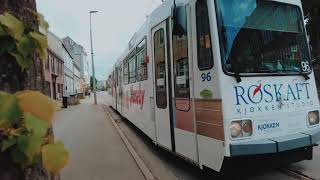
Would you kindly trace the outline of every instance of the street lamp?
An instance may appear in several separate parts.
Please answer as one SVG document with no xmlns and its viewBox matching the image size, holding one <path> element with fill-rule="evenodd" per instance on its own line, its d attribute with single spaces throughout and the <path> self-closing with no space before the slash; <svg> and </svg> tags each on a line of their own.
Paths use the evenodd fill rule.
<svg viewBox="0 0 320 180">
<path fill-rule="evenodd" d="M 92 28 L 91 26 L 92 22 L 91 17 L 93 13 L 97 13 L 99 11 L 91 11 L 89 12 L 90 16 L 90 37 L 91 47 L 91 51 L 92 67 L 92 76 L 93 86 L 94 100 L 94 104 L 97 105 L 96 87 L 95 74 L 94 59 L 93 47 L 92 38 Z"/>
</svg>

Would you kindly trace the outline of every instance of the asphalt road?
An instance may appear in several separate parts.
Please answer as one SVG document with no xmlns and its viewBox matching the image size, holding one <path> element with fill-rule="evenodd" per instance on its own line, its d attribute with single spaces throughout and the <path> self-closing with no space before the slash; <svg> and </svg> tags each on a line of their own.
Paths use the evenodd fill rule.
<svg viewBox="0 0 320 180">
<path fill-rule="evenodd" d="M 276 168 L 253 166 L 239 172 L 235 169 L 222 174 L 207 170 L 202 171 L 193 165 L 154 145 L 146 136 L 127 120 L 122 118 L 121 120 L 117 121 L 118 124 L 137 152 L 150 169 L 157 179 L 174 180 L 186 180 L 229 179 L 266 180 L 272 179 L 286 180 L 301 179 L 290 176 Z M 314 160 L 297 163 L 287 167 L 280 167 L 286 169 L 291 169 L 297 171 L 315 179 L 320 179 L 320 173 L 319 169 L 320 161 L 320 149 L 316 147 L 315 152 Z M 98 103 L 103 104 L 110 105 L 111 97 L 105 92 L 98 92 Z"/>
</svg>

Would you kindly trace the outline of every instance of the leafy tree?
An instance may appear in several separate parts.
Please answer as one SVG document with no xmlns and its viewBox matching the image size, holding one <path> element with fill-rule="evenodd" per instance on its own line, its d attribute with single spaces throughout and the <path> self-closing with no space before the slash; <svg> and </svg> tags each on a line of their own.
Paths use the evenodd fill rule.
<svg viewBox="0 0 320 180">
<path fill-rule="evenodd" d="M 90 87 L 92 91 L 93 89 L 93 78 L 94 77 L 90 76 Z M 98 81 L 95 77 L 95 82 L 96 88 L 97 90 L 97 85 Z"/>
<path fill-rule="evenodd" d="M 48 172 L 57 173 L 68 161 L 68 153 L 61 143 L 55 143 L 53 139 L 52 126 L 52 118 L 55 111 L 55 106 L 51 100 L 40 92 L 44 92 L 45 83 L 43 69 L 43 60 L 47 60 L 47 50 L 48 44 L 46 36 L 39 31 L 39 24 L 46 31 L 48 24 L 44 21 L 42 16 L 36 12 L 36 4 L 35 0 L 24 1 L 22 0 L 0 0 L 1 4 L 0 9 L 0 100 L 0 158 L 1 162 L 0 169 L 0 179 L 41 179 L 46 178 L 43 170 L 42 163 Z M 21 91 L 26 89 L 37 90 L 37 91 Z"/>
</svg>

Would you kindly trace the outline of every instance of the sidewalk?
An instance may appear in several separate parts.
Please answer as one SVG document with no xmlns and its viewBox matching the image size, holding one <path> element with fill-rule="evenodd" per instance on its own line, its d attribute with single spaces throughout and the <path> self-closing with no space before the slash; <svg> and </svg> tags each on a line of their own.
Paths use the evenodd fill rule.
<svg viewBox="0 0 320 180">
<path fill-rule="evenodd" d="M 132 157 L 129 153 L 104 111 L 101 107 L 92 105 L 92 101 L 85 99 L 80 105 L 70 107 L 57 112 L 54 125 L 55 139 L 58 140 L 62 140 L 70 153 L 70 164 L 61 172 L 61 180 L 128 180 L 143 180 L 144 178 L 140 170 Z"/>
</svg>

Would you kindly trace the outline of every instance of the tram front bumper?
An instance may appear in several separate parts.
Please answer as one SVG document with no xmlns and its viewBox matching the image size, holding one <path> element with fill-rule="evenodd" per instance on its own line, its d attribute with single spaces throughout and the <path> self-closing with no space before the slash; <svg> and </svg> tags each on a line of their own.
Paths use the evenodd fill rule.
<svg viewBox="0 0 320 180">
<path fill-rule="evenodd" d="M 295 149 L 316 145 L 317 142 L 320 141 L 320 132 L 317 128 L 317 130 L 312 130 L 301 133 L 294 134 L 286 136 L 273 138 L 269 139 L 260 140 L 230 144 L 230 150 L 231 156 L 253 155 L 264 154 L 270 154 L 282 152 Z"/>
</svg>

